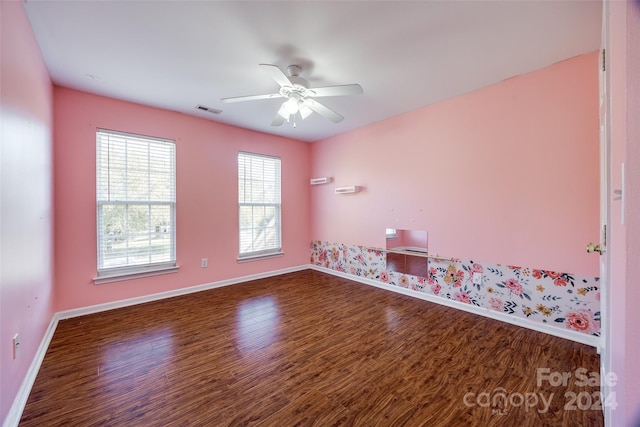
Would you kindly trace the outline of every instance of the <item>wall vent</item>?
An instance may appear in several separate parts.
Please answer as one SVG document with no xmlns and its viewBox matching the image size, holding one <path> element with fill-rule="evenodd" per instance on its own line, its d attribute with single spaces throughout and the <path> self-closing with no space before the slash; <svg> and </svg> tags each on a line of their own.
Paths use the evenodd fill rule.
<svg viewBox="0 0 640 427">
<path fill-rule="evenodd" d="M 213 114 L 218 114 L 222 113 L 222 110 L 220 110 L 213 108 L 201 105 L 197 105 L 195 108 L 198 110 L 206 112 Z"/>
</svg>

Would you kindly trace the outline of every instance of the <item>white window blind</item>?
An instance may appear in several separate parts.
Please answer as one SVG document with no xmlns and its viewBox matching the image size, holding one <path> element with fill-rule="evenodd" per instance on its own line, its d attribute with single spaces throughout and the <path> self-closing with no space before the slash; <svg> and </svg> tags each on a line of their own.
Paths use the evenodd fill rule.
<svg viewBox="0 0 640 427">
<path fill-rule="evenodd" d="M 281 162 L 280 158 L 241 152 L 238 155 L 239 215 L 239 257 L 243 258 L 259 256 L 264 256 L 281 253 Z"/>
<path fill-rule="evenodd" d="M 97 195 L 98 277 L 141 273 L 175 266 L 175 145 L 173 141 L 98 129 L 96 139 L 97 165 L 96 187 Z"/>
</svg>

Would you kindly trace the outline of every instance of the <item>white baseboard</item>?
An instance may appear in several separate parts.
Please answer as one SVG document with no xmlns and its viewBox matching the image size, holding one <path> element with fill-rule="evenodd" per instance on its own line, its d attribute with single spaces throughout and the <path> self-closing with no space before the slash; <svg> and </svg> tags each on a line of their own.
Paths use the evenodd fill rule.
<svg viewBox="0 0 640 427">
<path fill-rule="evenodd" d="M 16 396 L 4 422 L 2 427 L 14 427 L 18 426 L 23 411 L 43 360 L 58 324 L 58 320 L 55 314 L 54 314 L 32 361 L 28 369 L 25 377 Z"/>
<path fill-rule="evenodd" d="M 17 427 L 37 375 L 55 331 L 60 320 L 131 306 L 144 303 L 202 291 L 250 281 L 284 274 L 309 269 L 308 265 L 299 266 L 230 279 L 184 288 L 123 300 L 63 311 L 55 313 L 43 338 L 7 416 L 2 427 Z"/>
<path fill-rule="evenodd" d="M 396 286 L 383 283 L 379 281 L 329 269 L 321 266 L 309 265 L 311 269 L 351 280 L 420 299 L 461 310 L 533 330 L 587 345 L 592 346 L 597 348 L 600 343 L 600 337 L 593 336 L 536 322 L 526 319 L 517 317 L 457 301 Z"/>
<path fill-rule="evenodd" d="M 135 305 L 193 293 L 245 282 L 284 274 L 308 269 L 308 264 L 300 266 L 240 277 L 184 288 L 153 294 L 122 300 L 80 308 L 63 311 L 56 313 L 58 320 L 66 319 Z"/>
</svg>

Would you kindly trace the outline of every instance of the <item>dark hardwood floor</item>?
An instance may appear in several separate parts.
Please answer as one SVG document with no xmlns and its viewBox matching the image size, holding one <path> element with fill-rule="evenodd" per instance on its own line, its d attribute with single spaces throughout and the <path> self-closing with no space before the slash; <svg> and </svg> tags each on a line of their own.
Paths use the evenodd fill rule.
<svg viewBox="0 0 640 427">
<path fill-rule="evenodd" d="M 599 372 L 599 358 L 594 348 L 311 270 L 298 272 L 97 314 L 60 321 L 22 415 L 20 426 L 241 426 L 372 425 L 389 426 L 602 426 L 604 421 L 597 404 L 598 386 L 583 386 L 575 369 Z M 537 368 L 547 368 L 552 379 L 560 378 L 553 373 L 571 373 L 565 386 L 538 378 Z"/>
</svg>

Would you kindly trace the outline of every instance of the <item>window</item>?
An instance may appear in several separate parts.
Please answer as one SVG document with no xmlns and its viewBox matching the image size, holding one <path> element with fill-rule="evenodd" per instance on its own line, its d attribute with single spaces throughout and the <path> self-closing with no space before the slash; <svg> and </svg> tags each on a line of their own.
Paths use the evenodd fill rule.
<svg viewBox="0 0 640 427">
<path fill-rule="evenodd" d="M 173 141 L 103 130 L 98 130 L 96 140 L 97 163 L 96 171 L 98 262 L 98 282 L 100 278 L 125 277 L 176 270 L 175 240 L 175 145 Z"/>
<path fill-rule="evenodd" d="M 241 152 L 238 155 L 238 183 L 239 205 L 239 259 L 281 254 L 281 163 L 280 158 Z"/>
</svg>

